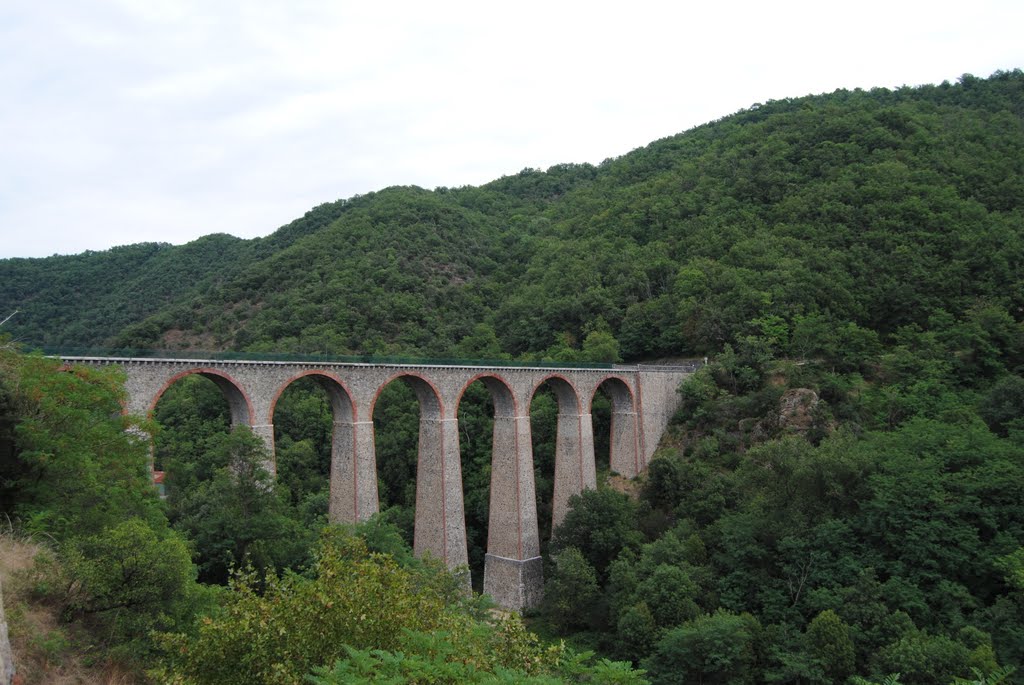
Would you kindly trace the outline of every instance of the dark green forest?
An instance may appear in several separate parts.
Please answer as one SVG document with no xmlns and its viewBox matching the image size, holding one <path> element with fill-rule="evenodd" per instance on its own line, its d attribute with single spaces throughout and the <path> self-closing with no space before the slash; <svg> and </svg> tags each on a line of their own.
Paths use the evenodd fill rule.
<svg viewBox="0 0 1024 685">
<path fill-rule="evenodd" d="M 473 682 L 465 671 L 429 681 L 437 670 L 471 662 L 500 679 L 523 649 L 538 666 L 517 675 L 560 682 L 747 683 L 1024 683 L 1024 277 L 1024 73 L 1016 70 L 929 86 L 847 91 L 767 102 L 603 162 L 528 169 L 477 188 L 396 187 L 319 206 L 265 239 L 211 235 L 182 247 L 149 243 L 75 256 L 0 260 L 0 315 L 19 312 L 0 329 L 8 341 L 0 386 L 0 485 L 5 511 L 23 527 L 61 541 L 67 571 L 99 582 L 95 563 L 132 535 L 171 539 L 182 549 L 172 575 L 190 589 L 146 620 L 160 632 L 143 640 L 114 620 L 103 652 L 151 665 L 150 678 L 200 682 L 214 665 L 202 646 L 217 644 L 251 665 L 242 643 L 267 637 L 246 632 L 296 593 L 327 597 L 317 583 L 349 563 L 385 583 L 433 595 L 387 594 L 398 602 L 443 605 L 447 622 L 425 622 L 403 603 L 390 625 L 411 629 L 405 642 L 376 642 L 339 628 L 351 651 L 326 655 L 288 646 L 296 670 L 274 681 L 272 664 L 254 665 L 248 682 L 289 682 L 315 671 L 315 682 L 361 682 L 362 670 L 416 682 Z M 167 472 L 167 500 L 134 494 L 97 508 L 64 493 L 69 476 L 50 466 L 68 458 L 90 473 L 122 458 L 58 436 L 68 418 L 46 424 L 36 406 L 49 381 L 45 361 L 28 350 L 71 348 L 479 359 L 628 362 L 707 357 L 710 362 L 680 388 L 681 407 L 647 472 L 635 484 L 607 486 L 607 401 L 594 404 L 601 487 L 576 498 L 562 529 L 549 531 L 556 403 L 548 390 L 530 408 L 548 599 L 526 620 L 541 642 L 516 626 L 488 624 L 472 601 L 450 595 L 440 574 L 410 558 L 418 407 L 408 387 L 390 385 L 374 411 L 382 514 L 352 538 L 325 532 L 331 405 L 316 383 L 296 383 L 282 397 L 276 417 L 277 481 L 261 469 L 260 443 L 244 430 L 231 431 L 226 403 L 212 382 L 185 378 L 164 395 L 152 420 L 156 465 Z M 484 387 L 472 387 L 459 411 L 470 565 L 478 579 L 486 537 L 492 407 Z M 87 603 L 104 589 L 65 598 L 68 619 L 97 620 Z M 131 492 L 144 477 L 144 455 L 124 481 Z M 116 378 L 79 376 L 116 394 Z M 510 640 L 483 659 L 499 633 Z M 573 656 L 551 656 L 562 638 Z"/>
</svg>

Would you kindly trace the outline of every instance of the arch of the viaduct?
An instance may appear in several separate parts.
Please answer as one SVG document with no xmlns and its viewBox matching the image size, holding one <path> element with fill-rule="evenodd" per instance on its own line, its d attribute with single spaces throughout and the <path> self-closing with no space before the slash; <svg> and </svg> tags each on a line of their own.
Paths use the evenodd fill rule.
<svg viewBox="0 0 1024 685">
<path fill-rule="evenodd" d="M 639 412 L 635 395 L 627 382 L 617 376 L 610 376 L 598 384 L 590 396 L 588 406 L 592 409 L 593 402 L 598 392 L 603 390 L 611 398 L 611 430 L 610 441 L 611 445 L 610 464 L 611 471 L 624 475 L 633 476 L 641 472 L 645 466 L 643 451 L 643 439 L 638 423 Z"/>
<path fill-rule="evenodd" d="M 484 588 L 500 604 L 513 609 L 537 605 L 543 592 L 529 408 L 537 391 L 547 383 L 558 402 L 553 517 L 556 525 L 564 518 L 570 496 L 597 485 L 591 408 L 595 395 L 603 389 L 612 401 L 611 468 L 630 478 L 643 470 L 678 403 L 676 388 L 695 369 L 686 367 L 647 369 L 643 367 L 581 368 L 493 367 L 274 362 L 169 359 L 64 358 L 66 362 L 99 365 L 118 364 L 126 371 L 127 412 L 144 415 L 153 410 L 165 389 L 187 375 L 200 374 L 215 382 L 228 400 L 234 425 L 248 424 L 274 454 L 273 421 L 275 407 L 285 389 L 300 378 L 311 377 L 325 389 L 333 410 L 329 519 L 336 522 L 364 520 L 379 510 L 372 410 L 383 389 L 393 382 L 407 383 L 419 400 L 420 418 L 416 495 L 415 552 L 441 558 L 451 568 L 468 563 L 457 411 L 467 387 L 479 381 L 489 390 L 495 409 L 493 439 L 490 506 Z"/>
<path fill-rule="evenodd" d="M 163 395 L 170 387 L 187 376 L 198 375 L 210 380 L 218 387 L 228 404 L 232 425 L 252 425 L 254 415 L 253 404 L 243 389 L 229 374 L 215 368 L 195 368 L 177 373 L 166 381 L 162 387 L 154 394 L 149 404 L 147 413 L 152 413 Z"/>
<path fill-rule="evenodd" d="M 368 414 L 372 425 L 373 410 L 380 395 L 387 386 L 394 382 L 402 382 L 409 386 L 417 397 L 419 409 L 419 434 L 417 459 L 414 537 L 414 552 L 418 555 L 429 554 L 444 561 L 451 568 L 467 564 L 468 557 L 462 489 L 461 463 L 458 448 L 458 429 L 455 417 L 446 415 L 446 405 L 439 384 L 420 371 L 402 370 L 383 381 L 374 395 Z M 374 477 L 376 464 L 374 452 Z M 338 520 L 332 513 L 331 520 Z"/>
<path fill-rule="evenodd" d="M 351 393 L 341 378 L 334 374 L 319 370 L 307 370 L 299 373 L 287 379 L 276 391 L 270 403 L 269 411 L 266 421 L 272 423 L 277 404 L 282 394 L 295 382 L 304 378 L 309 378 L 315 381 L 325 392 L 332 409 L 332 414 L 335 421 L 354 421 L 356 417 Z"/>
</svg>

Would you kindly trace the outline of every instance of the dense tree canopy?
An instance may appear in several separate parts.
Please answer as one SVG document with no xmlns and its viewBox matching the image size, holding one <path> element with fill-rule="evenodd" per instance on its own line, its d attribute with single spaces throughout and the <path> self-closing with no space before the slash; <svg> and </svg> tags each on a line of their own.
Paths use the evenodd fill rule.
<svg viewBox="0 0 1024 685">
<path fill-rule="evenodd" d="M 581 495 L 548 545 L 557 404 L 549 388 L 536 393 L 531 407 L 536 476 L 549 593 L 536 620 L 539 629 L 645 668 L 652 682 L 895 683 L 1024 682 L 1024 593 L 1024 76 L 1017 70 L 925 87 L 845 91 L 764 103 L 602 163 L 528 169 L 477 188 L 391 188 L 321 206 L 267 238 L 246 241 L 215 234 L 185 246 L 139 245 L 70 257 L 0 260 L 0 303 L 20 313 L 0 326 L 25 344 L 281 353 L 395 355 L 503 360 L 618 361 L 711 357 L 680 389 L 681 409 L 641 484 L 606 487 Z M 151 655 L 150 628 L 172 632 L 165 675 L 196 683 L 215 673 L 262 682 L 374 682 L 375 676 L 429 682 L 639 682 L 640 675 L 610 662 L 559 664 L 516 624 L 496 629 L 421 574 L 401 538 L 412 538 L 418 403 L 400 382 L 382 392 L 373 414 L 383 515 L 360 533 L 383 557 L 350 540 L 313 544 L 326 513 L 332 418 L 326 395 L 310 380 L 283 394 L 274 417 L 278 480 L 271 484 L 260 442 L 231 424 L 217 387 L 188 377 L 167 391 L 155 413 L 155 460 L 167 473 L 168 499 L 161 504 L 148 484 L 144 444 L 124 432 L 117 376 L 59 365 L 0 345 L 0 489 L 4 510 L 28 530 L 54 537 L 73 592 L 57 593 L 68 617 L 89 622 L 112 648 Z M 457 407 L 471 565 L 479 578 L 488 519 L 493 401 L 478 383 Z M 378 603 L 333 615 L 332 606 L 355 600 L 322 583 L 341 568 L 387 587 Z M 193 577 L 221 584 L 246 567 L 212 612 Z M 607 454 L 607 401 L 600 396 L 592 408 L 598 454 Z M 140 594 L 139 581 L 183 588 L 174 596 Z M 311 637 L 319 629 L 336 631 L 328 653 Z M 352 622 L 352 610 L 377 617 L 364 626 Z"/>
<path fill-rule="evenodd" d="M 181 247 L 147 245 L 45 260 L 0 260 L 0 301 L 22 311 L 7 327 L 27 343 L 322 353 L 398 353 L 428 356 L 539 355 L 563 345 L 579 351 L 590 337 L 593 356 L 631 359 L 715 352 L 757 331 L 751 322 L 773 320 L 787 353 L 830 357 L 844 367 L 909 326 L 928 332 L 956 328 L 966 372 L 996 374 L 1009 360 L 990 356 L 999 349 L 1020 363 L 1020 311 L 1024 304 L 1024 222 L 1019 209 L 1024 198 L 1024 124 L 1021 119 L 1024 74 L 1014 71 L 918 88 L 858 90 L 767 102 L 595 166 L 562 164 L 544 172 L 529 169 L 478 188 L 393 188 L 319 207 L 267 238 L 245 241 L 214 235 Z"/>
</svg>

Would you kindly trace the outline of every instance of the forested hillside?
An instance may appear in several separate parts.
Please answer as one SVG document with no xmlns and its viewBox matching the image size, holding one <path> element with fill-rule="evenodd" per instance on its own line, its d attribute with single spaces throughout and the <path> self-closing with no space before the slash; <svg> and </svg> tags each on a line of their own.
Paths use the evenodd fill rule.
<svg viewBox="0 0 1024 685">
<path fill-rule="evenodd" d="M 1024 620 L 1024 73 L 1018 70 L 933 86 L 836 93 L 767 102 L 604 162 L 523 171 L 480 187 L 385 190 L 321 206 L 267 238 L 246 241 L 216 234 L 182 247 L 141 245 L 69 257 L 0 261 L 0 315 L 20 310 L 1 330 L 28 348 L 41 345 L 243 352 L 620 361 L 708 355 L 710 363 L 681 387 L 682 407 L 641 481 L 584 493 L 555 535 L 543 528 L 547 599 L 530 624 L 543 634 L 643 668 L 653 683 L 881 683 L 1024 682 Z M 429 593 L 414 600 L 451 608 L 442 626 L 408 613 L 409 639 L 386 648 L 441 662 L 511 669 L 518 648 L 537 661 L 533 674 L 577 682 L 639 682 L 639 674 L 609 662 L 594 662 L 572 675 L 521 633 L 453 646 L 436 632 L 469 630 L 474 609 L 445 596 L 442 582 L 407 558 L 415 501 L 417 403 L 400 382 L 386 388 L 374 410 L 382 516 L 360 533 L 374 549 L 390 553 L 401 571 L 353 542 L 316 537 L 325 519 L 333 416 L 325 393 L 313 383 L 298 382 L 282 395 L 275 415 L 277 484 L 269 487 L 258 442 L 245 430 L 230 432 L 227 405 L 213 384 L 194 376 L 171 387 L 156 409 L 156 460 L 167 472 L 167 502 L 123 500 L 151 531 L 116 529 L 117 507 L 88 534 L 114 528 L 124 538 L 188 540 L 202 587 L 220 587 L 242 565 L 253 571 L 216 595 L 222 613 L 211 613 L 200 590 L 145 620 L 177 634 L 128 646 L 186 682 L 204 682 L 204 643 L 232 649 L 270 682 L 273 668 L 244 651 L 246 640 L 268 640 L 254 614 L 277 626 L 273 607 L 298 592 L 327 598 L 317 579 L 347 564 Z M 106 552 L 75 533 L 49 489 L 67 487 L 56 464 L 77 442 L 46 442 L 64 423 L 31 424 L 47 378 L 44 362 L 9 351 L 0 390 L 0 444 L 9 456 L 1 484 L 5 508 L 28 529 L 67 539 L 70 566 Z M 477 580 L 487 537 L 492 406 L 478 383 L 458 408 L 471 567 Z M 293 681 L 312 671 L 317 682 L 355 682 L 352 670 L 421 667 L 352 637 L 350 654 L 297 651 Z M 539 520 L 549 528 L 556 403 L 543 389 L 531 405 Z M 599 395 L 593 408 L 597 451 L 607 459 L 608 403 Z M 92 474 L 86 452 L 73 450 L 76 467 Z"/>
<path fill-rule="evenodd" d="M 216 235 L 182 247 L 147 245 L 76 256 L 0 262 L 0 303 L 22 311 L 10 324 L 10 333 L 29 344 L 288 351 L 311 353 L 401 353 L 434 356 L 452 355 L 477 323 L 493 327 L 501 350 L 516 355 L 579 343 L 593 327 L 606 327 L 620 342 L 625 359 L 711 352 L 749 332 L 751 319 L 778 315 L 790 328 L 817 316 L 853 335 L 862 328 L 885 338 L 907 324 L 928 328 L 933 315 L 963 318 L 979 307 L 994 306 L 1017 318 L 1024 303 L 1022 227 L 1024 140 L 1020 71 L 937 86 L 846 92 L 769 102 L 602 163 L 528 170 L 478 188 L 393 188 L 320 207 L 269 237 L 246 242 Z"/>
</svg>

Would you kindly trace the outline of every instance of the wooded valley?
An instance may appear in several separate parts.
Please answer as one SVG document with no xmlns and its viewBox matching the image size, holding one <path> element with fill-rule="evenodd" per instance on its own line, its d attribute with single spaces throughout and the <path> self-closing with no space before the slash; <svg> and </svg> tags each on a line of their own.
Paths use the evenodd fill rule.
<svg viewBox="0 0 1024 685">
<path fill-rule="evenodd" d="M 49 551 L 15 584 L 14 596 L 58 608 L 63 648 L 124 665 L 142 681 L 185 683 L 515 682 L 726 683 L 1024 683 L 1024 253 L 1024 73 L 1018 70 L 929 87 L 848 91 L 766 102 L 602 163 L 528 169 L 477 188 L 395 187 L 322 205 L 263 239 L 243 240 L 216 233 L 184 246 L 141 244 L 72 256 L 0 260 L 0 317 L 19 312 L 0 327 L 0 499 L 13 534 L 46 539 Z M 194 375 L 172 386 L 151 417 L 119 417 L 117 372 L 66 370 L 34 350 L 164 350 L 181 356 L 229 350 L 248 354 L 373 355 L 485 360 L 634 362 L 708 357 L 709 363 L 680 388 L 681 407 L 646 475 L 627 484 L 608 470 L 609 404 L 601 395 L 593 407 L 601 486 L 578 497 L 560 530 L 549 530 L 557 403 L 548 389 L 531 406 L 536 481 L 545 560 L 546 603 L 524 619 L 495 617 L 444 571 L 411 555 L 418 419 L 416 396 L 399 382 L 388 387 L 374 411 L 382 514 L 351 530 L 325 529 L 332 418 L 329 400 L 315 383 L 296 382 L 282 397 L 275 416 L 277 479 L 271 486 L 259 440 L 243 428 L 231 431 L 227 404 L 214 384 Z M 493 406 L 479 383 L 458 410 L 471 570 L 480 569 L 486 542 Z M 167 473 L 165 501 L 148 484 L 148 446 L 123 430 L 136 421 L 154 437 L 156 466 Z"/>
</svg>

